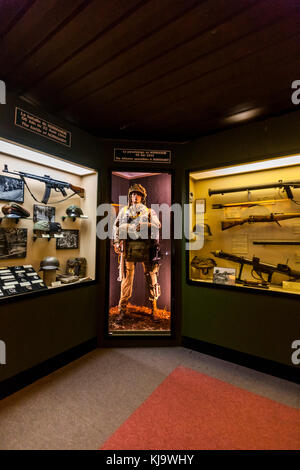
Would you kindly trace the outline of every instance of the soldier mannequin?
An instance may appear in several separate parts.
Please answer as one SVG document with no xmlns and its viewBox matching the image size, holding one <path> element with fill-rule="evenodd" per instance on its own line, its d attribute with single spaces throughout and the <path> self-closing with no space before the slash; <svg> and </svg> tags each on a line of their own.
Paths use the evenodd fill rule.
<svg viewBox="0 0 300 470">
<path fill-rule="evenodd" d="M 121 256 L 120 264 L 124 262 L 122 256 L 125 256 L 124 271 L 120 270 L 120 275 L 118 280 L 121 281 L 121 292 L 119 304 L 119 314 L 117 322 L 122 321 L 126 316 L 126 310 L 128 302 L 132 294 L 135 266 L 136 262 L 127 260 L 124 251 L 124 244 L 126 240 L 135 239 L 143 239 L 145 234 L 151 232 L 151 239 L 158 244 L 160 223 L 155 211 L 147 208 L 145 204 L 147 194 L 145 188 L 139 184 L 135 184 L 129 188 L 128 197 L 128 206 L 123 207 L 120 211 L 113 227 L 113 244 L 115 252 Z M 157 281 L 159 269 L 158 261 L 154 259 L 149 261 L 145 259 L 142 263 L 143 265 L 149 300 L 151 301 L 153 319 L 157 321 L 157 300 L 160 294 L 160 287 Z"/>
</svg>

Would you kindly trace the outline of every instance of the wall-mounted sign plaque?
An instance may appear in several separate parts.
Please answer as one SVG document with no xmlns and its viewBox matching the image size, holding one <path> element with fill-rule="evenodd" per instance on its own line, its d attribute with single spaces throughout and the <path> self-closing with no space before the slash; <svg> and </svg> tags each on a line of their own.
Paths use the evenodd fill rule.
<svg viewBox="0 0 300 470">
<path fill-rule="evenodd" d="M 171 163 L 171 150 L 154 150 L 134 149 L 114 148 L 114 162 L 125 162 L 154 163 Z"/>
<path fill-rule="evenodd" d="M 15 125 L 20 127 L 31 132 L 38 134 L 44 137 L 55 141 L 59 143 L 68 147 L 71 147 L 71 132 L 61 128 L 56 125 L 51 123 L 28 112 L 16 106 L 15 111 Z"/>
</svg>

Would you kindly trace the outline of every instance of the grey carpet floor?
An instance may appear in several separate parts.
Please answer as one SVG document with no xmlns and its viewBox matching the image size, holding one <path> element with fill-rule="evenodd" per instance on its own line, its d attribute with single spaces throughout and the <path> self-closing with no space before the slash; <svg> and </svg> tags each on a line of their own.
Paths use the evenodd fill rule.
<svg viewBox="0 0 300 470">
<path fill-rule="evenodd" d="M 185 366 L 284 404 L 300 409 L 300 386 L 293 383 L 181 347 L 174 348 L 129 348 L 97 349 L 66 366 L 28 386 L 16 393 L 0 401 L 0 449 L 21 450 L 32 449 L 36 450 L 75 449 L 98 449 L 111 434 L 127 419 L 169 374 L 178 366 Z"/>
</svg>

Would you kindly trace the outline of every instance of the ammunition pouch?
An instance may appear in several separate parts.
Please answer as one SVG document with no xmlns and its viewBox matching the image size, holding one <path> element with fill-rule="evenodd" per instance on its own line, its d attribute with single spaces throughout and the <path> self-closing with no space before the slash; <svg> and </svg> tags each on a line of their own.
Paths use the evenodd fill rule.
<svg viewBox="0 0 300 470">
<path fill-rule="evenodd" d="M 141 262 L 158 262 L 161 258 L 159 247 L 157 241 L 152 239 L 148 240 L 139 239 L 137 240 L 128 240 L 124 241 L 124 253 L 126 261 Z"/>
</svg>

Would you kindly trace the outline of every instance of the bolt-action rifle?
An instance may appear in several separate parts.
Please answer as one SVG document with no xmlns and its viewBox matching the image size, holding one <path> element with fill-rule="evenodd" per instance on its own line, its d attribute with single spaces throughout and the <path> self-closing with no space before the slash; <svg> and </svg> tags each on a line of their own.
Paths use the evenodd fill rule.
<svg viewBox="0 0 300 470">
<path fill-rule="evenodd" d="M 268 278 L 268 282 L 271 283 L 271 280 L 274 273 L 279 273 L 283 275 L 289 276 L 291 280 L 300 280 L 300 271 L 293 270 L 286 264 L 280 264 L 274 265 L 260 262 L 260 258 L 253 256 L 253 258 L 251 259 L 224 252 L 222 250 L 218 250 L 211 253 L 216 257 L 240 264 L 239 274 L 236 280 L 236 282 L 242 281 L 241 276 L 244 265 L 249 265 L 253 267 L 251 273 L 253 278 L 261 280 L 265 283 L 265 279 L 263 278 L 263 274 L 267 274 Z M 258 278 L 253 275 L 256 274 Z"/>
<path fill-rule="evenodd" d="M 70 183 L 54 179 L 47 175 L 40 176 L 18 171 L 14 172 L 8 170 L 8 167 L 5 163 L 4 168 L 2 172 L 12 174 L 19 175 L 28 189 L 31 195 L 36 202 L 40 202 L 43 204 L 47 204 L 50 196 L 51 190 L 53 189 L 57 192 L 61 192 L 63 196 L 68 198 L 77 193 L 82 199 L 85 194 L 85 189 L 75 186 Z M 30 190 L 26 182 L 25 178 L 29 178 L 45 183 L 45 192 L 42 201 L 38 201 L 34 196 Z M 74 193 L 67 197 L 66 189 L 71 189 Z"/>
<path fill-rule="evenodd" d="M 300 188 L 300 180 L 294 181 L 283 182 L 281 179 L 277 182 L 266 184 L 249 186 L 232 188 L 216 189 L 209 189 L 208 192 L 209 196 L 216 194 L 221 194 L 237 192 L 257 190 L 263 189 L 274 188 L 280 188 L 287 192 L 286 193 L 289 199 L 293 200 L 293 194 L 291 188 Z"/>
<path fill-rule="evenodd" d="M 270 215 L 251 215 L 246 218 L 227 220 L 221 222 L 222 231 L 226 230 L 235 226 L 242 225 L 246 223 L 253 224 L 251 223 L 268 222 L 275 222 L 281 227 L 279 221 L 300 217 L 300 212 L 296 213 L 276 214 L 271 213 Z"/>
</svg>

